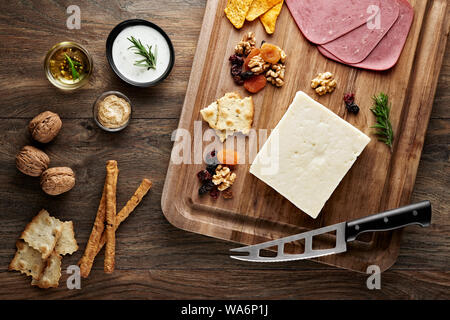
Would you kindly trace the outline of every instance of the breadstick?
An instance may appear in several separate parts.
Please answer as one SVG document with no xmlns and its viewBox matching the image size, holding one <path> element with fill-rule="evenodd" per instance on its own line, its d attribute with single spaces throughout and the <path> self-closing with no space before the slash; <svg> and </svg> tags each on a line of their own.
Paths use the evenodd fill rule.
<svg viewBox="0 0 450 320">
<path fill-rule="evenodd" d="M 113 160 L 107 161 L 106 171 L 107 169 L 106 180 L 106 245 L 104 265 L 104 271 L 107 273 L 111 273 L 114 271 L 115 257 L 115 228 L 116 206 L 116 197 L 117 175 L 118 172 L 117 161 Z"/>
<path fill-rule="evenodd" d="M 117 230 L 119 226 L 134 210 L 139 204 L 143 198 L 148 192 L 152 186 L 152 182 L 147 179 L 143 179 L 140 185 L 137 189 L 134 194 L 120 211 L 117 215 L 115 221 L 115 230 Z M 103 233 L 99 242 L 96 253 L 97 255 L 101 249 L 102 249 L 106 242 L 106 237 L 105 233 Z"/>
<path fill-rule="evenodd" d="M 102 195 L 93 227 L 87 244 L 83 255 L 79 262 L 80 270 L 80 274 L 83 278 L 87 278 L 90 272 L 96 255 L 98 251 L 98 247 L 100 238 L 103 233 L 104 229 L 105 218 L 106 208 L 106 181 L 105 183 Z"/>
</svg>

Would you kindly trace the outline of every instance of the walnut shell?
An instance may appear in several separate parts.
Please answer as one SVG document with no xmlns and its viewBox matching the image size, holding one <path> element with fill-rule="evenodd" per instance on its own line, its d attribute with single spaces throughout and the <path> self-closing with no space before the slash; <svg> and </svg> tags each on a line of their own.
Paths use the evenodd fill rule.
<svg viewBox="0 0 450 320">
<path fill-rule="evenodd" d="M 75 175 L 71 168 L 65 167 L 56 167 L 45 170 L 42 174 L 40 183 L 42 190 L 46 193 L 50 195 L 58 195 L 66 192 L 70 190 L 74 187 L 75 183 Z"/>
<path fill-rule="evenodd" d="M 50 162 L 48 155 L 44 152 L 32 146 L 25 146 L 16 156 L 16 166 L 18 170 L 25 174 L 33 177 L 37 177 L 41 175 L 48 167 Z"/>
<path fill-rule="evenodd" d="M 47 143 L 54 139 L 58 134 L 62 126 L 62 122 L 58 114 L 49 111 L 45 111 L 34 118 L 30 121 L 28 128 L 33 138 L 37 141 L 43 143 Z"/>
</svg>

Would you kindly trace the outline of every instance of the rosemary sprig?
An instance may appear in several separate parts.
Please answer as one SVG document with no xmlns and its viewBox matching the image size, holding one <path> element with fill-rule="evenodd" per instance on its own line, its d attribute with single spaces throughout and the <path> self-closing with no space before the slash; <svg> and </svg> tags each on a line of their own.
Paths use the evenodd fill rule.
<svg viewBox="0 0 450 320">
<path fill-rule="evenodd" d="M 378 137 L 378 140 L 383 142 L 389 147 L 392 153 L 392 147 L 394 136 L 392 126 L 390 120 L 390 113 L 391 107 L 388 100 L 388 96 L 382 92 L 376 96 L 375 94 L 372 98 L 374 102 L 374 106 L 370 109 L 376 117 L 376 124 L 370 128 L 377 129 L 375 133 Z"/>
<path fill-rule="evenodd" d="M 135 39 L 132 35 L 130 38 L 126 38 L 133 44 L 128 49 L 134 48 L 135 49 L 134 53 L 143 57 L 144 57 L 144 59 L 135 61 L 134 65 L 137 66 L 141 67 L 145 67 L 148 69 L 146 70 L 152 69 L 156 69 L 157 53 L 157 46 L 155 45 L 154 53 L 152 53 L 152 46 L 147 46 L 148 50 L 145 47 L 139 39 Z"/>
<path fill-rule="evenodd" d="M 76 61 L 72 60 L 65 52 L 64 54 L 66 59 L 69 64 L 72 73 L 72 77 L 74 81 L 78 79 L 80 76 L 78 71 L 76 70 L 75 65 L 82 65 Z"/>
</svg>

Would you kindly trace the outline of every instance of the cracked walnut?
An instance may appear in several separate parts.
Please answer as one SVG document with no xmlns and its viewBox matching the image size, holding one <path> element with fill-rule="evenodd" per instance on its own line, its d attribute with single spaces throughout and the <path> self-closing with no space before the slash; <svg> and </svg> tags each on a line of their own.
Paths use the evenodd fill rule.
<svg viewBox="0 0 450 320">
<path fill-rule="evenodd" d="M 229 188 L 234 182 L 236 178 L 236 174 L 231 172 L 230 168 L 225 166 L 220 165 L 218 166 L 217 166 L 215 174 L 212 178 L 212 182 L 216 185 L 219 191 L 223 191 Z"/>
</svg>

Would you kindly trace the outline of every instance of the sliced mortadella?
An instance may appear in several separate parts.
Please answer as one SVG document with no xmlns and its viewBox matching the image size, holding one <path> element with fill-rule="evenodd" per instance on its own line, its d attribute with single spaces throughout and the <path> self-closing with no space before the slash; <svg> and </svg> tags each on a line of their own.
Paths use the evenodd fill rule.
<svg viewBox="0 0 450 320">
<path fill-rule="evenodd" d="M 380 6 L 380 0 L 286 0 L 287 5 L 299 28 L 306 38 L 310 41 L 317 44 L 324 44 L 334 40 L 368 22 L 374 16 L 374 9 Z"/>
<path fill-rule="evenodd" d="M 414 15 L 414 11 L 413 9 L 407 0 L 396 0 L 400 10 L 398 19 L 393 26 L 368 57 L 360 63 L 354 64 L 347 64 L 350 66 L 365 69 L 380 71 L 386 70 L 392 68 L 397 63 L 407 39 L 413 20 Z M 341 63 L 345 63 L 345 62 L 336 57 L 321 46 L 318 46 L 319 51 L 326 57 Z"/>
<path fill-rule="evenodd" d="M 390 0 L 380 0 L 380 7 L 379 7 L 371 20 L 354 30 L 332 41 L 322 45 L 322 47 L 344 62 L 351 64 L 359 63 L 369 56 L 369 55 L 388 32 L 394 24 L 399 16 L 399 7 L 396 1 Z"/>
</svg>

